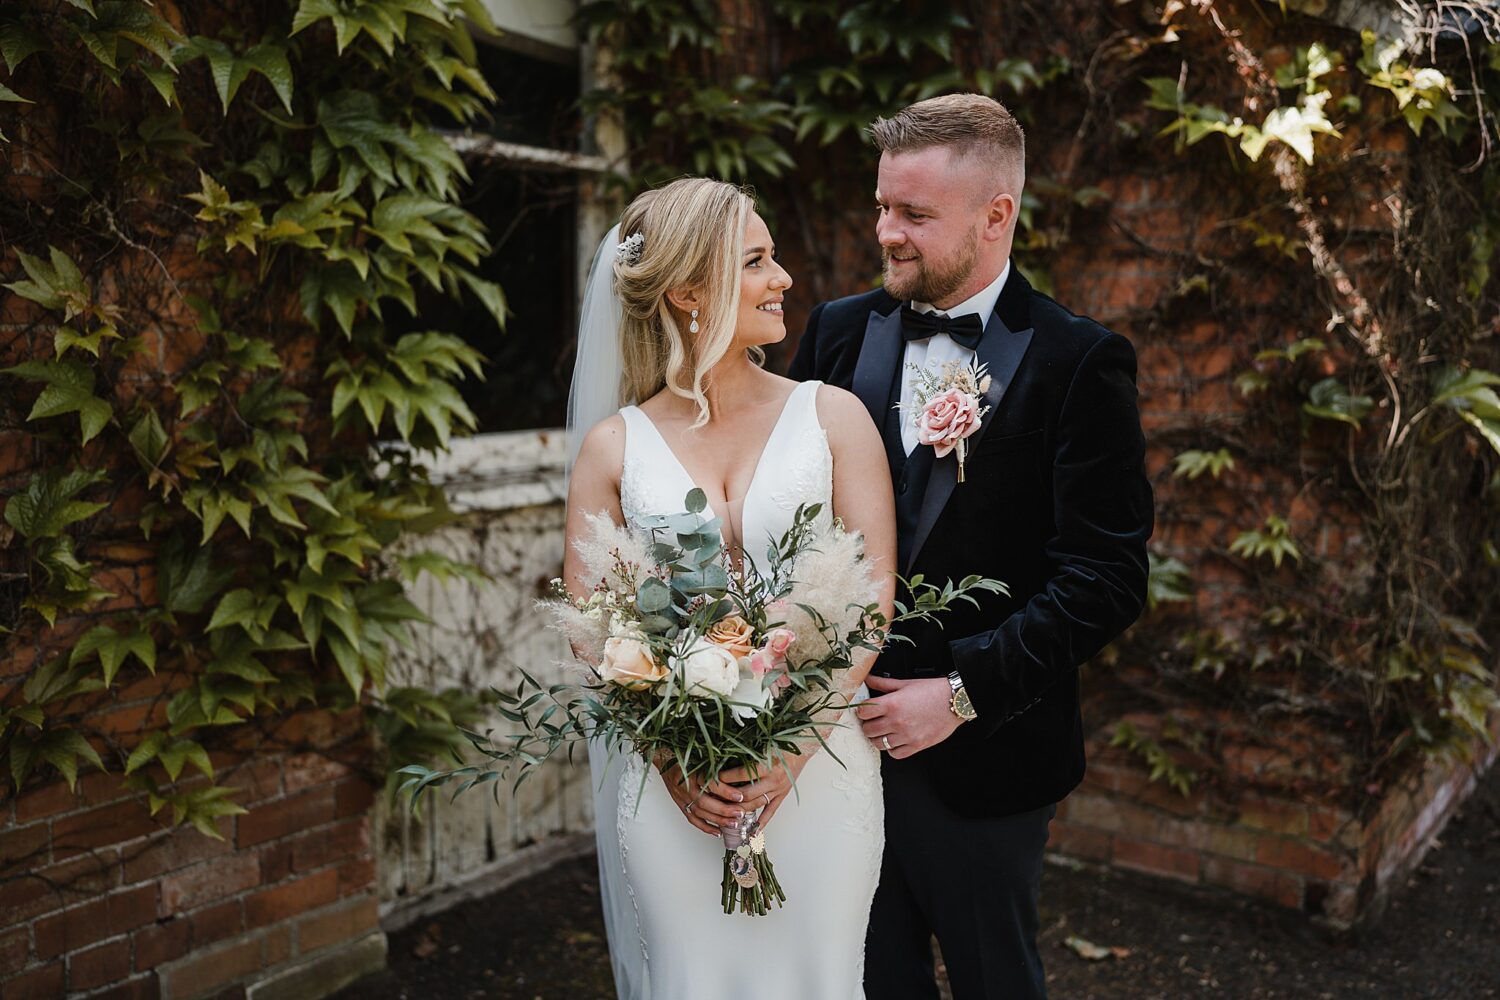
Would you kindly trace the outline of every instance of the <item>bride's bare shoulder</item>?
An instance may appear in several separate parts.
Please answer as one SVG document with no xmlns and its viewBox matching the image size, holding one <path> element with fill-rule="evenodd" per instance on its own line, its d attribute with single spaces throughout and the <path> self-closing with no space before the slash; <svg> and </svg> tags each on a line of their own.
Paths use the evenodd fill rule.
<svg viewBox="0 0 1500 1000">
<path fill-rule="evenodd" d="M 575 465 L 575 470 L 610 475 L 617 473 L 623 460 L 626 432 L 626 425 L 623 417 L 616 413 L 595 424 L 584 437 Z"/>
<path fill-rule="evenodd" d="M 836 427 L 843 427 L 851 424 L 868 423 L 874 425 L 863 403 L 853 393 L 842 388 L 824 383 L 819 386 L 816 401 L 820 422 L 831 431 Z"/>
</svg>

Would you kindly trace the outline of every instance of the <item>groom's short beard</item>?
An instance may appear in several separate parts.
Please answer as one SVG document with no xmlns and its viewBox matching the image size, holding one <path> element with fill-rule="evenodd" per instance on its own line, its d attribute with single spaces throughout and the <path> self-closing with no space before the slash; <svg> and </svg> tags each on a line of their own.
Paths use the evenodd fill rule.
<svg viewBox="0 0 1500 1000">
<path fill-rule="evenodd" d="M 884 289 L 896 299 L 934 304 L 953 295 L 969 280 L 978 261 L 979 251 L 979 235 L 976 229 L 965 243 L 958 256 L 945 266 L 929 266 L 925 256 L 918 259 L 914 274 L 900 277 L 893 275 L 890 265 L 890 249 L 882 249 Z"/>
</svg>

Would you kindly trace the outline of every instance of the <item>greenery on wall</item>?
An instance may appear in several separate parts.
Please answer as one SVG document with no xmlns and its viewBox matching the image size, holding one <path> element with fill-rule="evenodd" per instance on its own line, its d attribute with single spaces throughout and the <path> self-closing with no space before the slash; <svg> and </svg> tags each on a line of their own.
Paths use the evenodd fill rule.
<svg viewBox="0 0 1500 1000">
<path fill-rule="evenodd" d="M 688 170 L 754 183 L 783 243 L 798 241 L 818 299 L 855 289 L 818 286 L 838 224 L 868 243 L 867 205 L 875 158 L 858 133 L 875 116 L 952 88 L 991 93 L 1015 110 L 1028 133 L 1031 160 L 1016 253 L 1021 268 L 1044 291 L 1067 269 L 1086 265 L 1100 235 L 1134 243 L 1140 260 L 1172 271 L 1171 295 L 1127 318 L 1137 345 L 1229 350 L 1234 367 L 1222 376 L 1198 375 L 1184 359 L 1182 400 L 1148 399 L 1165 417 L 1149 436 L 1172 459 L 1157 481 L 1161 519 L 1153 560 L 1151 611 L 1090 676 L 1121 712 L 1145 707 L 1167 720 L 1156 737 L 1126 724 L 1114 734 L 1166 780 L 1186 790 L 1192 769 L 1173 765 L 1162 741 L 1211 764 L 1214 744 L 1188 717 L 1226 707 L 1242 729 L 1274 743 L 1279 719 L 1312 725 L 1352 747 L 1362 773 L 1374 781 L 1416 750 L 1459 751 L 1485 735 L 1499 703 L 1490 645 L 1500 564 L 1500 385 L 1493 255 L 1499 228 L 1500 17 L 1476 4 L 1424 3 L 1378 24 L 1320 20 L 1327 4 L 1210 0 L 1130 4 L 836 3 L 829 0 L 778 0 L 750 7 L 697 0 L 600 0 L 580 15 L 615 55 L 621 83 L 591 95 L 592 106 L 621 114 L 628 130 L 633 188 Z M 1200 235 L 1173 241 L 1130 229 L 1105 192 L 1135 178 Z M 1200 575 L 1225 592 L 1198 604 Z"/>
<path fill-rule="evenodd" d="M 0 4 L 0 130 L 4 131 L 0 233 L 10 294 L 35 304 L 36 312 L 0 339 L 0 427 L 26 433 L 0 529 L 0 639 L 7 662 L 36 661 L 0 695 L 0 761 L 13 791 L 92 767 L 121 772 L 151 795 L 152 809 L 215 836 L 214 818 L 238 811 L 233 788 L 218 783 L 212 750 L 265 747 L 252 734 L 311 706 L 363 711 L 398 759 L 447 745 L 454 712 L 473 717 L 474 698 L 387 686 L 387 651 L 421 615 L 403 594 L 402 580 L 473 572 L 404 542 L 400 560 L 383 553 L 442 521 L 446 507 L 417 460 L 475 422 L 455 387 L 482 359 L 457 336 L 434 330 L 391 335 L 386 321 L 413 310 L 418 287 L 475 297 L 499 324 L 507 312 L 502 291 L 476 271 L 489 246 L 482 225 L 458 203 L 466 167 L 431 125 L 434 120 L 475 121 L 493 95 L 478 71 L 471 29 L 490 30 L 479 0 L 318 0 L 176 4 L 160 0 L 43 0 Z M 141 720 L 100 726 L 107 708 L 155 674 L 164 693 Z M 209 780 L 172 784 L 198 771 Z"/>
</svg>

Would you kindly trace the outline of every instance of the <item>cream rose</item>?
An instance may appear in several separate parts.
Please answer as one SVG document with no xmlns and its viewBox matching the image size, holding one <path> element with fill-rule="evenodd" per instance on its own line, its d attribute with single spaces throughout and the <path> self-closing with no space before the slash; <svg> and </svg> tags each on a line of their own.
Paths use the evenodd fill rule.
<svg viewBox="0 0 1500 1000">
<path fill-rule="evenodd" d="M 646 689 L 666 676 L 667 670 L 655 661 L 647 644 L 639 638 L 618 636 L 606 639 L 600 667 L 601 676 L 605 681 L 635 690 Z"/>
<path fill-rule="evenodd" d="M 751 672 L 748 676 L 742 675 L 734 690 L 727 698 L 732 703 L 729 710 L 737 719 L 744 721 L 753 718 L 770 704 L 774 691 L 763 683 L 761 678 Z"/>
<path fill-rule="evenodd" d="M 752 638 L 753 632 L 752 626 L 737 615 L 730 615 L 714 624 L 706 634 L 707 640 L 732 652 L 738 657 L 748 656 L 754 647 Z"/>
<path fill-rule="evenodd" d="M 740 680 L 738 657 L 730 650 L 701 638 L 694 642 L 680 660 L 684 686 L 688 694 L 700 697 L 718 696 L 729 697 L 735 690 Z"/>
<path fill-rule="evenodd" d="M 918 439 L 921 444 L 934 446 L 936 458 L 943 458 L 956 447 L 958 442 L 972 435 L 980 426 L 978 403 L 973 395 L 954 388 L 930 399 L 918 418 Z"/>
</svg>

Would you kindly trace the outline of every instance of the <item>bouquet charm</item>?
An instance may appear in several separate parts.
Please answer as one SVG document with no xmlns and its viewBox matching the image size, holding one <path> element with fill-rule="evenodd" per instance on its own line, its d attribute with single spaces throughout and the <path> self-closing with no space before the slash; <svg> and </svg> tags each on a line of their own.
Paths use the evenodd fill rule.
<svg viewBox="0 0 1500 1000">
<path fill-rule="evenodd" d="M 912 419 L 918 431 L 918 444 L 934 446 L 935 458 L 944 458 L 950 452 L 957 452 L 957 482 L 964 483 L 968 438 L 978 431 L 990 408 L 981 401 L 991 384 L 986 365 L 949 361 L 935 371 L 914 365 L 909 366 L 915 375 L 912 388 L 914 408 Z"/>
<path fill-rule="evenodd" d="M 724 914 L 732 914 L 737 908 L 747 914 L 766 915 L 773 900 L 779 908 L 786 898 L 765 848 L 765 834 L 760 831 L 757 817 L 746 813 L 733 826 L 722 828 L 721 838 L 725 846 L 724 873 L 722 884 L 722 901 Z"/>
</svg>

